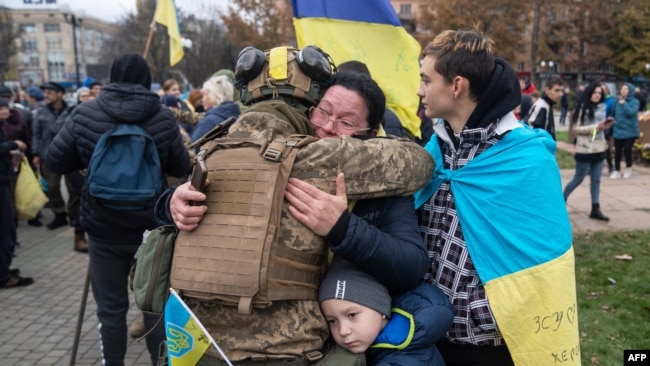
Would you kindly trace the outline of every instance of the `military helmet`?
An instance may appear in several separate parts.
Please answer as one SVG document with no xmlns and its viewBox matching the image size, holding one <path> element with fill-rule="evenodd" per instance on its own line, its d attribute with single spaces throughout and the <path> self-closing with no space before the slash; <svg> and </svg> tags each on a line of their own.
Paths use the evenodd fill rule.
<svg viewBox="0 0 650 366">
<path fill-rule="evenodd" d="M 286 100 L 299 100 L 301 105 L 306 109 L 317 104 L 323 95 L 332 75 L 336 72 L 336 68 L 329 55 L 316 46 L 309 45 L 303 48 L 302 50 L 290 47 L 277 47 L 264 52 L 251 46 L 244 48 L 239 54 L 235 68 L 235 83 L 240 92 L 240 99 L 245 106 L 263 100 L 277 98 L 282 98 Z"/>
</svg>

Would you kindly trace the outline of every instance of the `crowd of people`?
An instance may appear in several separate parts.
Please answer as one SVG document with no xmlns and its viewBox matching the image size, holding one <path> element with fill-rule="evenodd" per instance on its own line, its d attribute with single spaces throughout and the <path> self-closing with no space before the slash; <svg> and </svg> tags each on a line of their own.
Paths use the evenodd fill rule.
<svg viewBox="0 0 650 366">
<path fill-rule="evenodd" d="M 429 175 L 419 188 L 404 195 L 366 198 L 349 202 L 345 184 L 359 174 L 338 173 L 333 192 L 294 177 L 289 179 L 285 193 L 288 214 L 326 242 L 326 248 L 313 248 L 320 261 L 334 253 L 329 271 L 324 271 L 316 300 L 275 300 L 271 306 L 244 315 L 231 306 L 190 298 L 186 301 L 230 359 L 208 350 L 198 365 L 247 365 L 262 362 L 267 365 L 513 365 L 550 364 L 549 356 L 579 347 L 577 324 L 563 327 L 553 334 L 554 341 L 530 332 L 525 323 L 536 316 L 575 305 L 575 275 L 566 200 L 589 173 L 591 184 L 591 218 L 608 222 L 599 205 L 600 181 L 607 160 L 611 179 L 632 177 L 632 145 L 639 134 L 637 114 L 641 107 L 632 85 L 622 84 L 616 101 L 601 81 L 588 84 L 569 108 L 567 86 L 561 79 L 549 79 L 540 91 L 494 53 L 491 40 L 475 30 L 442 31 L 423 49 L 420 67 L 419 108 L 425 140 L 398 140 L 405 144 L 419 144 L 417 162 L 432 160 Z M 44 226 L 51 231 L 71 224 L 74 230 L 73 250 L 89 253 L 92 288 L 97 307 L 104 365 L 123 365 L 126 352 L 129 271 L 144 231 L 170 224 L 183 231 L 196 230 L 208 212 L 207 196 L 187 182 L 196 150 L 191 144 L 231 117 L 242 119 L 278 106 L 257 94 L 244 106 L 236 89 L 245 85 L 240 74 L 221 69 L 182 99 L 179 81 L 166 80 L 159 95 L 151 91 L 151 74 L 147 63 L 140 55 L 128 54 L 114 59 L 108 85 L 98 83 L 77 89 L 73 106 L 65 102 L 65 88 L 54 81 L 17 93 L 0 85 L 0 288 L 27 286 L 35 281 L 11 266 L 17 244 L 17 218 L 13 204 L 17 164 L 24 154 L 45 182 L 53 220 Z M 289 126 L 324 141 L 353 139 L 372 151 L 372 142 L 403 133 L 396 115 L 387 109 L 384 93 L 363 63 L 351 60 L 320 85 L 318 99 L 311 102 L 297 94 L 274 96 L 292 107 Z M 120 217 L 89 202 L 84 174 L 100 137 L 119 124 L 138 124 L 153 137 L 166 188 L 145 218 Z M 562 190 L 555 157 L 554 104 L 560 104 L 560 126 L 569 121 L 576 136 L 576 173 Z M 152 364 L 159 362 L 159 346 L 165 337 L 155 314 L 145 314 L 141 319 Z M 41 214 L 27 220 L 28 225 L 41 226 Z M 543 274 L 532 279 L 519 276 L 529 270 Z M 65 182 L 69 196 L 66 204 L 59 183 Z M 527 217 L 524 232 L 512 223 Z M 529 189 L 542 181 L 545 185 L 543 192 Z M 536 282 L 541 276 L 558 281 Z M 613 164 L 608 151 L 614 145 Z M 623 156 L 627 167 L 620 174 Z M 364 162 L 372 164 L 371 153 Z"/>
</svg>

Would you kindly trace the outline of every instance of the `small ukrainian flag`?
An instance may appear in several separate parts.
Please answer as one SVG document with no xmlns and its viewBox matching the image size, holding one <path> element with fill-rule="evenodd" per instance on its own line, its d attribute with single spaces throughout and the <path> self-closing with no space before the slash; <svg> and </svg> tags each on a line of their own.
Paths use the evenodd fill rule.
<svg viewBox="0 0 650 366">
<path fill-rule="evenodd" d="M 170 366 L 195 366 L 212 343 L 217 349 L 226 363 L 232 365 L 197 318 L 173 289 L 170 289 L 171 295 L 168 300 L 165 307 L 165 322 L 168 356 Z"/>
</svg>

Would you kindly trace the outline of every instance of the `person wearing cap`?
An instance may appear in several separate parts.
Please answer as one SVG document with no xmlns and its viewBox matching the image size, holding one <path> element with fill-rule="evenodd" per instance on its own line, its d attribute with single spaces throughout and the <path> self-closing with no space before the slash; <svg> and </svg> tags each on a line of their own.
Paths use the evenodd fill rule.
<svg viewBox="0 0 650 366">
<path fill-rule="evenodd" d="M 54 82 L 48 82 L 41 87 L 43 88 L 46 104 L 35 110 L 34 113 L 32 145 L 33 153 L 32 161 L 34 166 L 40 169 L 43 178 L 47 181 L 48 187 L 47 196 L 49 200 L 49 206 L 54 214 L 54 218 L 45 226 L 52 231 L 68 224 L 67 216 L 72 202 L 77 199 L 71 196 L 68 201 L 68 206 L 66 211 L 66 204 L 62 195 L 60 185 L 61 179 L 61 175 L 53 172 L 48 168 L 46 164 L 42 164 L 49 145 L 53 137 L 51 130 L 51 126 L 56 123 L 57 118 L 69 107 L 64 98 L 65 89 L 61 84 Z M 68 180 L 65 181 L 70 195 L 75 195 L 74 190 Z"/>
<path fill-rule="evenodd" d="M 10 269 L 13 258 L 15 249 L 17 245 L 17 235 L 15 218 L 14 197 L 14 191 L 13 189 L 16 176 L 14 169 L 12 151 L 18 150 L 24 153 L 27 148 L 27 144 L 20 140 L 12 140 L 5 137 L 4 129 L 0 129 L 0 289 L 31 285 L 34 279 L 27 277 L 21 277 L 19 269 Z M 0 124 L 10 118 L 10 112 L 9 103 L 5 98 L 0 98 Z"/>
<path fill-rule="evenodd" d="M 397 297 L 393 305 L 391 296 L 385 286 L 350 262 L 340 257 L 334 257 L 331 267 L 321 283 L 319 291 L 319 304 L 329 327 L 331 336 L 338 345 L 353 353 L 366 353 L 367 364 L 373 365 L 445 366 L 444 360 L 434 343 L 443 338 L 452 323 L 454 314 L 451 304 L 442 291 L 433 285 L 422 283 L 417 287 Z"/>
<path fill-rule="evenodd" d="M 74 227 L 73 250 L 84 253 L 88 251 L 88 245 L 85 235 L 85 231 L 80 221 L 79 213 L 80 202 L 79 198 L 82 192 L 83 187 L 85 184 L 85 177 L 79 170 L 65 175 L 65 179 L 70 195 L 70 199 L 68 203 L 68 209 L 70 225 Z M 50 127 L 50 137 L 53 138 L 59 131 L 67 119 L 78 105 L 84 102 L 91 100 L 95 98 L 94 93 L 87 87 L 79 87 L 76 92 L 76 104 L 70 106 L 62 113 L 58 116 L 56 121 Z M 47 144 L 51 143 L 51 140 Z"/>
<path fill-rule="evenodd" d="M 47 164 L 55 172 L 65 174 L 87 168 L 100 137 L 120 124 L 136 124 L 146 130 L 154 140 L 159 157 L 162 175 L 183 176 L 189 169 L 189 159 L 171 112 L 162 106 L 159 97 L 151 91 L 151 74 L 147 62 L 139 54 L 124 54 L 116 58 L 111 65 L 110 83 L 104 87 L 96 99 L 79 104 L 65 122 L 48 149 Z M 147 213 L 139 220 L 133 221 L 132 216 L 116 214 L 120 212 L 92 202 L 92 198 L 85 194 L 81 198 L 81 220 L 88 235 L 91 286 L 97 306 L 97 315 L 100 327 L 102 366 L 124 365 L 127 346 L 127 315 L 129 308 L 128 278 L 133 258 L 142 241 L 143 231 L 156 227 L 152 214 Z M 160 326 L 145 337 L 153 366 L 158 363 L 158 343 L 152 340 L 162 338 L 156 331 L 162 332 Z M 158 318 L 154 314 L 151 319 L 146 314 L 144 319 L 148 331 Z"/>
<path fill-rule="evenodd" d="M 44 95 L 42 91 L 38 87 L 32 86 L 28 86 L 25 91 L 29 109 L 33 111 L 37 109 L 46 103 Z"/>
</svg>

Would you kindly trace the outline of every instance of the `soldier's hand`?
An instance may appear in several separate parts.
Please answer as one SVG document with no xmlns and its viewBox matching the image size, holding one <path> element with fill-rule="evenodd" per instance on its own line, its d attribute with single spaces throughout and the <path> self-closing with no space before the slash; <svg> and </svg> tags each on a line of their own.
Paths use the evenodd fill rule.
<svg viewBox="0 0 650 366">
<path fill-rule="evenodd" d="M 347 198 L 343 173 L 339 173 L 336 179 L 336 194 L 334 195 L 327 193 L 308 183 L 295 178 L 290 178 L 285 193 L 285 197 L 289 203 L 289 212 L 299 221 L 318 235 L 323 236 L 327 235 L 347 208 Z"/>
<path fill-rule="evenodd" d="M 195 202 L 203 202 L 206 198 L 205 194 L 194 189 L 189 182 L 188 182 L 176 188 L 170 199 L 169 206 L 170 212 L 175 225 L 181 230 L 190 231 L 195 229 L 207 211 L 207 206 L 203 205 L 196 205 Z"/>
</svg>

